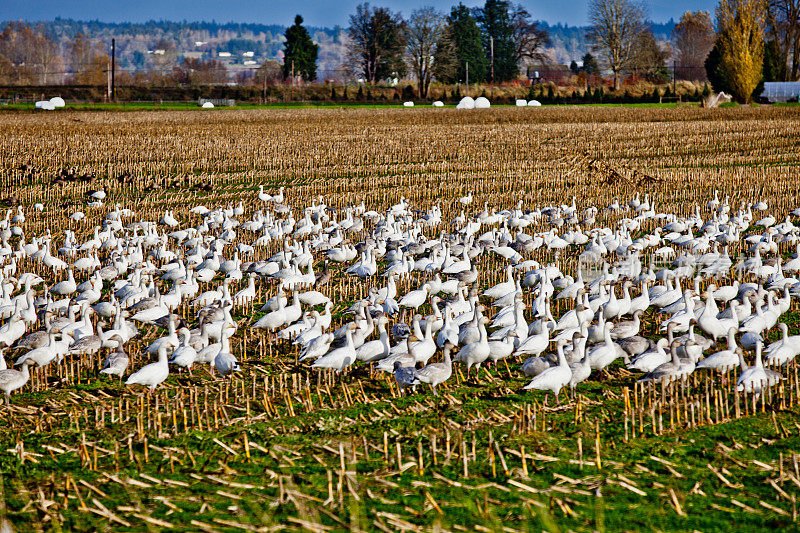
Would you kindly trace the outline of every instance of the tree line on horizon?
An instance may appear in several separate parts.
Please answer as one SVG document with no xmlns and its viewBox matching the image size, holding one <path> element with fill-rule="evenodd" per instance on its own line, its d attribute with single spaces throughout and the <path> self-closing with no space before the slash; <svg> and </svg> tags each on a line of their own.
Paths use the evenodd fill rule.
<svg viewBox="0 0 800 533">
<path fill-rule="evenodd" d="M 647 6 L 640 0 L 588 0 L 590 51 L 569 67 L 584 84 L 591 78 L 602 84 L 604 75 L 615 90 L 629 77 L 660 83 L 670 80 L 668 61 L 673 58 L 675 78 L 711 82 L 715 89 L 732 93 L 740 101 L 749 101 L 761 82 L 798 80 L 800 65 L 800 5 L 797 0 L 720 0 L 713 19 L 707 11 L 686 12 L 674 26 L 669 47 L 657 41 L 647 21 Z M 362 83 L 377 84 L 404 78 L 413 78 L 418 98 L 426 98 L 431 84 L 485 83 L 496 84 L 521 80 L 526 66 L 548 64 L 546 48 L 551 42 L 549 33 L 526 9 L 507 0 L 486 0 L 483 6 L 470 8 L 460 3 L 444 14 L 429 6 L 416 9 L 406 18 L 388 8 L 361 3 L 349 17 L 347 69 Z M 55 71 L 69 69 L 71 83 L 102 85 L 108 80 L 108 49 L 80 32 L 60 50 L 40 24 L 37 28 L 21 22 L 9 22 L 0 34 L 0 83 L 52 84 Z M 269 59 L 261 63 L 249 83 L 316 82 L 319 50 L 299 15 L 284 34 L 282 62 Z M 186 57 L 180 61 L 167 42 L 162 50 L 161 65 L 149 73 L 120 73 L 119 83 L 182 84 L 191 85 L 228 83 L 229 75 L 224 62 Z"/>
</svg>

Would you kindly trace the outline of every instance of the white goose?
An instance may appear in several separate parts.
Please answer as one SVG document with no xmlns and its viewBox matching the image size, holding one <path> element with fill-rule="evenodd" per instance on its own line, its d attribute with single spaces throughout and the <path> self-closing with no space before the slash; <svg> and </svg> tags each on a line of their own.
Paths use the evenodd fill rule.
<svg viewBox="0 0 800 533">
<path fill-rule="evenodd" d="M 138 384 L 147 387 L 150 392 L 154 391 L 157 387 L 167 379 L 169 372 L 167 353 L 167 345 L 161 345 L 158 350 L 158 360 L 157 362 L 146 365 L 136 372 L 129 376 L 125 383 L 127 385 Z"/>
<path fill-rule="evenodd" d="M 558 364 L 545 370 L 533 378 L 524 388 L 526 390 L 534 389 L 552 392 L 556 397 L 557 404 L 559 402 L 559 394 L 561 389 L 569 384 L 572 377 L 572 371 L 569 366 L 564 355 L 563 349 L 567 341 L 562 340 L 557 343 L 557 348 Z M 547 397 L 545 397 L 545 406 L 547 403 Z"/>
<path fill-rule="evenodd" d="M 9 369 L 0 370 L 0 391 L 4 392 L 6 405 L 10 405 L 10 396 L 12 392 L 21 388 L 28 382 L 30 378 L 29 365 L 33 364 L 33 361 L 28 360 L 23 363 L 21 370 Z"/>
</svg>

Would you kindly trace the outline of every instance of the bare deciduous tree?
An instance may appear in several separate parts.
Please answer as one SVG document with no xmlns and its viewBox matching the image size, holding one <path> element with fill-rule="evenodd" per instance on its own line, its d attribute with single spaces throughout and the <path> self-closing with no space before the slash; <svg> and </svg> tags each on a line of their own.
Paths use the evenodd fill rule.
<svg viewBox="0 0 800 533">
<path fill-rule="evenodd" d="M 540 28 L 537 22 L 531 21 L 531 15 L 520 3 L 513 8 L 511 18 L 514 35 L 515 49 L 515 55 L 518 63 L 528 60 L 539 63 L 546 62 L 546 55 L 544 52 L 544 47 L 552 45 L 551 40 L 547 31 Z"/>
<path fill-rule="evenodd" d="M 437 51 L 437 47 L 442 40 L 446 27 L 446 18 L 432 7 L 425 7 L 413 11 L 406 25 L 406 47 L 408 62 L 417 78 L 418 86 L 418 94 L 420 98 L 426 98 L 434 70 L 433 65 Z"/>
<path fill-rule="evenodd" d="M 109 57 L 100 44 L 92 41 L 82 34 L 78 34 L 70 45 L 70 64 L 73 76 L 73 81 L 78 84 L 97 85 L 102 85 L 106 83 L 107 73 L 109 66 Z"/>
<path fill-rule="evenodd" d="M 619 74 L 630 66 L 636 55 L 635 45 L 640 35 L 646 28 L 645 20 L 646 16 L 646 8 L 637 0 L 589 0 L 589 16 L 590 30 L 588 36 L 594 50 L 598 52 L 614 76 L 614 85 L 617 90 L 620 86 Z"/>
<path fill-rule="evenodd" d="M 704 66 L 705 61 L 714 44 L 716 36 L 712 19 L 709 13 L 704 11 L 685 12 L 673 29 L 673 38 L 677 63 L 676 78 L 683 79 L 705 81 L 707 78 Z"/>
<path fill-rule="evenodd" d="M 371 8 L 367 2 L 357 6 L 356 11 L 350 18 L 350 26 L 348 32 L 351 45 L 349 52 L 351 61 L 367 82 L 374 83 L 391 75 L 401 76 L 404 72 L 403 51 L 405 44 L 404 20 L 397 14 L 393 14 L 387 7 Z"/>
<path fill-rule="evenodd" d="M 54 80 L 56 73 L 62 67 L 56 44 L 42 33 L 41 28 L 35 29 L 22 22 L 9 22 L 0 35 L 0 55 L 4 58 L 5 70 L 9 71 L 6 81 L 14 83 L 31 83 L 46 84 Z"/>
<path fill-rule="evenodd" d="M 768 26 L 767 32 L 768 38 L 774 41 L 777 47 L 781 68 L 778 76 L 785 81 L 796 80 L 800 71 L 800 0 L 768 0 L 766 4 L 766 14 Z"/>
</svg>

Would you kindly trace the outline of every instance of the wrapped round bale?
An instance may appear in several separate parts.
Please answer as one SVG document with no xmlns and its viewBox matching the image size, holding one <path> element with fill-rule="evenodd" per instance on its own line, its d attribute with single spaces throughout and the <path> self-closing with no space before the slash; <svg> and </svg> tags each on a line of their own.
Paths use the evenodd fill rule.
<svg viewBox="0 0 800 533">
<path fill-rule="evenodd" d="M 475 99 L 475 104 L 474 104 L 476 109 L 481 108 L 490 108 L 490 103 L 488 99 L 484 97 L 477 97 L 479 98 Z"/>
<path fill-rule="evenodd" d="M 516 102 L 515 101 L 517 107 L 525 107 L 529 104 L 528 103 L 526 100 L 522 99 L 517 99 Z"/>
<path fill-rule="evenodd" d="M 407 101 L 403 103 L 404 108 L 405 107 L 414 107 L 414 102 L 412 101 Z"/>
<path fill-rule="evenodd" d="M 460 101 L 457 106 L 457 109 L 474 109 L 475 107 L 475 100 L 470 97 L 465 97 L 460 100 Z"/>
<path fill-rule="evenodd" d="M 56 108 L 61 108 L 65 107 L 65 103 L 64 99 L 59 96 L 55 97 L 54 97 L 49 100 L 52 105 Z"/>
<path fill-rule="evenodd" d="M 535 100 L 530 100 L 527 105 L 530 107 L 538 107 L 542 105 L 539 101 Z"/>
<path fill-rule="evenodd" d="M 432 104 L 433 107 L 444 107 L 444 103 L 442 102 L 437 100 L 438 101 L 434 101 Z"/>
</svg>

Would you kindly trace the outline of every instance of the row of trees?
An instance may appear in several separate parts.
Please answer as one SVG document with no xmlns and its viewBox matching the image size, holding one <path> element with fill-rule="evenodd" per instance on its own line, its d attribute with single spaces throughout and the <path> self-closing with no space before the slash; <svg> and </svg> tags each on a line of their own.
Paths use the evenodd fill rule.
<svg viewBox="0 0 800 533">
<path fill-rule="evenodd" d="M 44 85 L 63 82 L 65 78 L 70 82 L 81 85 L 103 85 L 107 83 L 110 64 L 109 51 L 101 44 L 79 33 L 70 42 L 64 55 L 60 53 L 57 45 L 43 32 L 41 27 L 33 27 L 21 22 L 9 22 L 0 34 L 0 83 L 11 83 L 23 85 Z M 228 81 L 228 73 L 224 64 L 214 60 L 206 61 L 190 58 L 186 58 L 176 65 L 149 72 L 133 73 L 122 71 L 116 72 L 120 84 L 153 83 L 157 84 L 172 83 L 196 85 L 203 84 L 224 83 Z"/>
<path fill-rule="evenodd" d="M 800 0 L 720 0 L 714 16 L 702 11 L 685 13 L 673 29 L 672 50 L 658 44 L 647 22 L 647 10 L 642 0 L 588 0 L 591 52 L 583 57 L 583 66 L 571 65 L 575 75 L 599 78 L 603 68 L 612 74 L 615 88 L 620 89 L 622 77 L 633 74 L 659 83 L 669 79 L 666 60 L 674 58 L 676 79 L 710 80 L 716 89 L 729 91 L 741 101 L 749 100 L 760 82 L 767 80 L 795 80 L 800 73 Z M 416 81 L 418 97 L 427 97 L 431 83 L 502 82 L 517 79 L 524 65 L 548 62 L 544 52 L 551 39 L 524 8 L 507 0 L 485 0 L 484 6 L 473 8 L 458 3 L 447 15 L 427 6 L 413 11 L 407 19 L 385 7 L 361 3 L 350 17 L 348 67 L 368 84 L 411 75 Z M 73 83 L 101 85 L 106 82 L 109 67 L 108 50 L 80 33 L 70 41 L 63 53 L 40 26 L 35 28 L 20 22 L 10 22 L 0 34 L 0 81 L 43 85 L 63 80 L 57 77 L 67 70 Z M 292 79 L 316 80 L 319 46 L 313 42 L 299 15 L 285 33 L 282 62 L 266 60 L 250 79 L 260 84 Z M 226 83 L 230 77 L 223 62 L 186 58 L 176 65 L 177 53 L 169 54 L 171 64 L 158 68 L 158 82 L 186 84 Z M 133 81 L 133 77 L 120 72 L 120 82 Z"/>
<path fill-rule="evenodd" d="M 796 81 L 800 73 L 800 0 L 721 0 L 715 9 L 715 21 L 708 12 L 685 12 L 673 30 L 673 56 L 676 64 L 675 75 L 678 79 L 710 80 L 715 89 L 731 93 L 738 101 L 745 102 L 761 91 L 757 88 L 765 81 Z M 589 0 L 589 17 L 591 25 L 590 39 L 594 49 L 614 75 L 615 85 L 619 86 L 619 74 L 637 70 L 636 61 L 653 64 L 663 62 L 652 43 L 640 44 L 650 40 L 646 27 L 646 9 L 638 0 Z M 653 50 L 649 59 L 641 54 L 648 49 Z"/>
<path fill-rule="evenodd" d="M 374 7 L 362 2 L 350 17 L 349 36 L 351 40 L 350 65 L 365 82 L 374 83 L 389 78 L 402 77 L 410 71 L 417 81 L 419 97 L 426 97 L 431 82 L 434 78 L 445 83 L 465 82 L 468 78 L 474 82 L 502 82 L 516 79 L 520 73 L 520 66 L 527 61 L 541 61 L 544 57 L 544 48 L 550 44 L 549 34 L 539 27 L 525 8 L 505 0 L 486 0 L 484 6 L 471 9 L 462 4 L 453 7 L 448 16 L 430 7 L 414 10 L 406 20 L 386 7 Z"/>
</svg>

